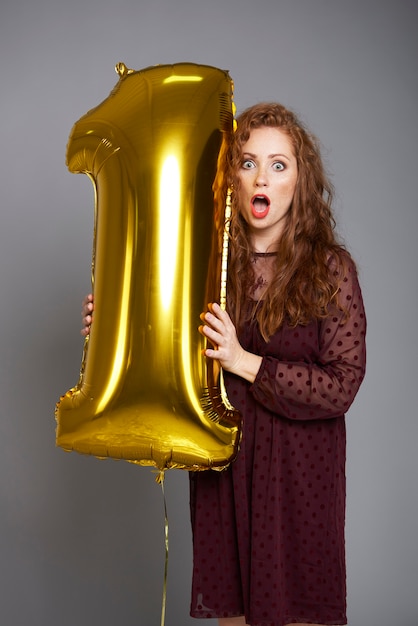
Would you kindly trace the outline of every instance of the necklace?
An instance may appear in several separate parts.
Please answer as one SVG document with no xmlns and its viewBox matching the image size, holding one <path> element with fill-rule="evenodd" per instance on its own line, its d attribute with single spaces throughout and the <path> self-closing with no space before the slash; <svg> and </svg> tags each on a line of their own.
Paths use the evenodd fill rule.
<svg viewBox="0 0 418 626">
<path fill-rule="evenodd" d="M 277 252 L 252 252 L 252 255 L 255 257 L 268 257 L 277 256 Z"/>
</svg>

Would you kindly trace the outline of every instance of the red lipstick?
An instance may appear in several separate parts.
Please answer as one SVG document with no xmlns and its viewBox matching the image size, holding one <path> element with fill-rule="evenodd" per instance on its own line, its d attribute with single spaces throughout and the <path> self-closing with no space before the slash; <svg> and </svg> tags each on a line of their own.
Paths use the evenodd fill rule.
<svg viewBox="0 0 418 626">
<path fill-rule="evenodd" d="M 269 197 L 263 194 L 257 194 L 252 197 L 251 202 L 251 210 L 254 217 L 258 219 L 261 219 L 267 216 L 270 206 L 270 201 Z"/>
</svg>

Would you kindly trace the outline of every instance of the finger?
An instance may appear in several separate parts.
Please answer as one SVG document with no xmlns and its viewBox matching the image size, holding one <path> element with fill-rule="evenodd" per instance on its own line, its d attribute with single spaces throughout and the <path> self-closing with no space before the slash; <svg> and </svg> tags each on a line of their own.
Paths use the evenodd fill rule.
<svg viewBox="0 0 418 626">
<path fill-rule="evenodd" d="M 85 296 L 82 301 L 82 308 L 89 308 L 91 311 L 94 306 L 94 299 L 92 294 L 90 293 Z"/>
<path fill-rule="evenodd" d="M 222 319 L 223 310 L 221 308 L 218 303 L 209 303 L 208 306 L 208 310 L 211 314 L 219 319 Z"/>
<path fill-rule="evenodd" d="M 81 314 L 82 318 L 83 318 L 89 315 L 93 312 L 94 308 L 93 304 L 91 303 L 85 303 L 84 305 L 83 303 Z"/>
<path fill-rule="evenodd" d="M 224 321 L 222 320 L 214 314 L 209 311 L 205 313 L 203 320 L 205 324 L 217 332 L 221 335 L 225 335 L 226 327 Z"/>
<path fill-rule="evenodd" d="M 90 292 L 90 294 L 87 294 L 83 299 L 83 305 L 89 303 L 89 302 L 93 302 L 93 296 Z"/>
<path fill-rule="evenodd" d="M 204 325 L 206 326 L 201 325 L 200 327 L 199 325 L 199 331 L 211 344 L 215 350 L 217 350 L 219 345 L 219 341 L 220 337 L 218 333 L 208 326 Z"/>
<path fill-rule="evenodd" d="M 216 360 L 221 360 L 221 354 L 218 350 L 209 348 L 204 351 L 204 355 L 208 357 L 209 358 Z"/>
<path fill-rule="evenodd" d="M 215 303 L 210 306 L 210 312 L 213 316 L 212 320 L 215 319 L 221 323 L 225 329 L 231 329 L 235 327 L 227 311 L 222 309 L 219 304 Z"/>
</svg>

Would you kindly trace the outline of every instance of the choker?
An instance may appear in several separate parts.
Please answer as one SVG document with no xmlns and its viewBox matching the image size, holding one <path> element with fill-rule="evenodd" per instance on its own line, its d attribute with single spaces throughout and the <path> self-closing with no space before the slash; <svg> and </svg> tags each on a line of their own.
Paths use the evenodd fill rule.
<svg viewBox="0 0 418 626">
<path fill-rule="evenodd" d="M 277 256 L 278 253 L 276 252 L 252 252 L 252 255 L 255 257 L 268 257 Z"/>
</svg>

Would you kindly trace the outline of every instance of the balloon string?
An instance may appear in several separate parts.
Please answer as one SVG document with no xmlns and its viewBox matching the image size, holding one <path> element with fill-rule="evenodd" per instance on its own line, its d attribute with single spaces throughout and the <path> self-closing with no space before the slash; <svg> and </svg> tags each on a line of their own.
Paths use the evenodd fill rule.
<svg viewBox="0 0 418 626">
<path fill-rule="evenodd" d="M 163 497 L 164 511 L 164 521 L 165 519 L 164 528 L 165 554 L 164 578 L 163 583 L 162 609 L 161 616 L 161 626 L 164 626 L 165 622 L 166 605 L 167 597 L 167 588 L 168 566 L 169 542 L 169 529 L 167 509 L 166 499 L 164 487 L 165 470 L 161 470 L 157 476 L 156 480 L 161 486 L 162 493 Z"/>
</svg>

